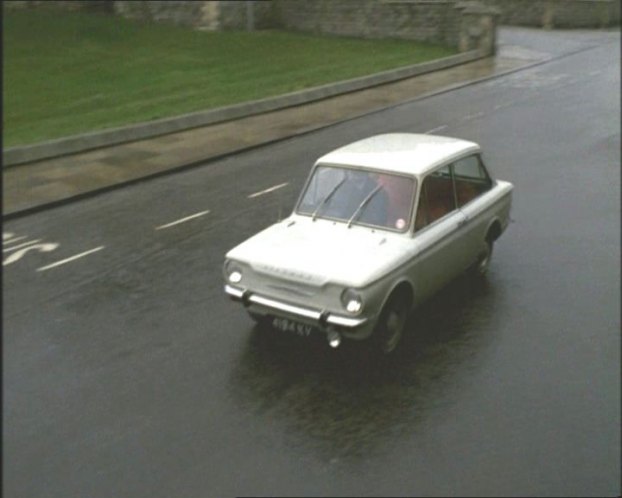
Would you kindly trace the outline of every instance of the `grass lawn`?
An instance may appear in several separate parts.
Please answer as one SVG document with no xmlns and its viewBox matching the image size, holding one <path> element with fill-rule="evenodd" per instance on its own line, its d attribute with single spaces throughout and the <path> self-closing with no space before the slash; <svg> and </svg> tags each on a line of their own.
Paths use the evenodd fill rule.
<svg viewBox="0 0 622 498">
<path fill-rule="evenodd" d="M 448 48 L 395 40 L 365 40 L 316 36 L 276 31 L 240 32 L 201 32 L 172 26 L 141 23 L 107 15 L 40 9 L 3 12 L 3 138 L 5 147 L 33 143 L 74 134 L 187 113 L 280 94 L 447 56 L 456 52 Z"/>
</svg>

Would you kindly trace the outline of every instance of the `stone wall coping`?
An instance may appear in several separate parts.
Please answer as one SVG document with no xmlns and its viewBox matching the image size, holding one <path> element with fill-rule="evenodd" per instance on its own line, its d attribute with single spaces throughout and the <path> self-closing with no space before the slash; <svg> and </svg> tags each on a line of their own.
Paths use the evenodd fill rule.
<svg viewBox="0 0 622 498">
<path fill-rule="evenodd" d="M 477 1 L 469 0 L 468 0 L 457 3 L 455 6 L 456 9 L 460 10 L 462 14 L 484 14 L 488 15 L 501 16 L 502 10 L 498 7 L 484 4 Z"/>
<path fill-rule="evenodd" d="M 423 5 L 444 4 L 448 4 L 455 3 L 456 0 L 380 0 L 380 3 L 391 4 L 404 4 Z"/>
</svg>

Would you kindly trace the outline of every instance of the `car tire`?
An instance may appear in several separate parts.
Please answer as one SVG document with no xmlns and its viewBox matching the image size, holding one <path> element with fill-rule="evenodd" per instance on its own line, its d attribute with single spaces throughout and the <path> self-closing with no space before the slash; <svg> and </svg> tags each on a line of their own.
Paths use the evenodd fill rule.
<svg viewBox="0 0 622 498">
<path fill-rule="evenodd" d="M 488 239 L 482 244 L 482 248 L 472 269 L 472 273 L 477 277 L 482 277 L 486 275 L 488 271 L 490 264 L 492 256 L 493 250 L 493 244 L 492 240 Z"/>
<path fill-rule="evenodd" d="M 376 350 L 385 355 L 393 353 L 396 349 L 403 336 L 406 322 L 410 307 L 410 303 L 408 295 L 403 292 L 392 295 L 383 308 L 374 332 Z"/>
</svg>

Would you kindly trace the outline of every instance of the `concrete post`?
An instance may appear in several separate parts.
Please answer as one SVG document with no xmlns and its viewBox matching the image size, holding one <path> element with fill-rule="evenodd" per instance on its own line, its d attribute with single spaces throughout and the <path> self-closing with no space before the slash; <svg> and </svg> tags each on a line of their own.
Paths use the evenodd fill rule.
<svg viewBox="0 0 622 498">
<path fill-rule="evenodd" d="M 497 22 L 500 15 L 500 10 L 496 8 L 487 6 L 477 1 L 466 1 L 456 4 L 455 8 L 458 9 L 460 18 L 459 28 L 458 45 L 459 51 L 463 52 L 476 49 L 487 55 L 494 55 L 496 52 L 496 36 Z"/>
</svg>

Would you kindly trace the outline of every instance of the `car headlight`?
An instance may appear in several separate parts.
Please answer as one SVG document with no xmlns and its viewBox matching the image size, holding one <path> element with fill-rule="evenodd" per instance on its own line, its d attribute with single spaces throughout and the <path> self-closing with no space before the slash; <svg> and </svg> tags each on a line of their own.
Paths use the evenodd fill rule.
<svg viewBox="0 0 622 498">
<path fill-rule="evenodd" d="M 242 270 L 239 265 L 231 261 L 226 261 L 224 267 L 224 271 L 226 279 L 230 282 L 235 284 L 239 283 L 242 279 Z"/>
<path fill-rule="evenodd" d="M 344 307 L 348 312 L 352 314 L 356 314 L 360 313 L 363 307 L 363 300 L 361 295 L 355 291 L 351 289 L 345 289 L 341 296 L 341 300 Z"/>
</svg>

